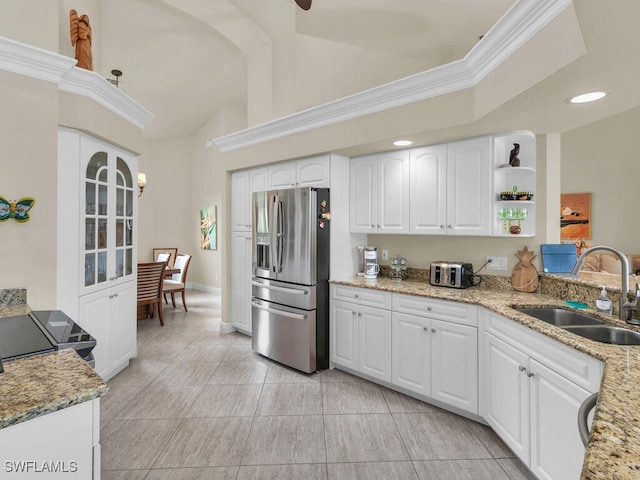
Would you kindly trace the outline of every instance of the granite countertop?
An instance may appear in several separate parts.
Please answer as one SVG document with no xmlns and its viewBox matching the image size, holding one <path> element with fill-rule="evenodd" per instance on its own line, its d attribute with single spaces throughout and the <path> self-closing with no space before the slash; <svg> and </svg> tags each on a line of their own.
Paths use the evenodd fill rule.
<svg viewBox="0 0 640 480">
<path fill-rule="evenodd" d="M 64 350 L 3 362 L 4 373 L 0 373 L 0 429 L 13 425 L 105 395 L 108 388 L 106 384 L 84 360 L 72 348 Z M 15 305 L 0 308 L 0 318 L 9 316 L 25 314 L 32 310 L 26 305 Z"/>
<path fill-rule="evenodd" d="M 592 341 L 517 311 L 512 306 L 530 307 L 541 306 L 564 306 L 564 302 L 550 295 L 519 292 L 505 289 L 497 290 L 481 287 L 471 287 L 463 290 L 432 286 L 424 281 L 401 281 L 384 278 L 369 280 L 359 277 L 344 279 L 332 279 L 331 283 L 427 297 L 479 305 L 600 360 L 604 363 L 603 376 L 582 472 L 581 480 L 621 480 L 640 478 L 640 346 L 616 346 Z M 640 330 L 613 317 L 598 316 L 593 308 L 585 312 L 597 316 L 608 323 L 631 329 Z"/>
</svg>

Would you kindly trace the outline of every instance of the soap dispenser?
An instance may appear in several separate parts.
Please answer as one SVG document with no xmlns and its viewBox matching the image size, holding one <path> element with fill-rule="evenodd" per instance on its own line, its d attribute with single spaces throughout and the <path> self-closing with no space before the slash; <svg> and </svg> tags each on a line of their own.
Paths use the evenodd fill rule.
<svg viewBox="0 0 640 480">
<path fill-rule="evenodd" d="M 596 300 L 596 308 L 599 313 L 602 313 L 607 315 L 611 315 L 613 308 L 613 304 L 611 300 L 607 295 L 606 286 L 600 286 L 601 290 L 599 297 Z"/>
</svg>

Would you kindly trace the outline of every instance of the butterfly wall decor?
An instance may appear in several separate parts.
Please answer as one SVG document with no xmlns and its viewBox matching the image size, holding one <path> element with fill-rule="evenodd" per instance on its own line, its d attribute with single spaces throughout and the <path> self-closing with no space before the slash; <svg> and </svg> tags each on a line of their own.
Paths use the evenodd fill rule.
<svg viewBox="0 0 640 480">
<path fill-rule="evenodd" d="M 21 222 L 25 222 L 29 220 L 29 215 L 28 213 L 35 203 L 35 199 L 30 197 L 26 197 L 16 202 L 11 202 L 0 195 L 0 222 L 3 222 L 10 218 L 15 218 L 16 221 Z"/>
</svg>

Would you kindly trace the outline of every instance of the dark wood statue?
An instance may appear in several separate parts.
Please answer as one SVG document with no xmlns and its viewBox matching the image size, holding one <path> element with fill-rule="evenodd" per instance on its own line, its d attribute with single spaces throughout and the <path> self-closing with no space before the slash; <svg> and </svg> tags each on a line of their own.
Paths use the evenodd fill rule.
<svg viewBox="0 0 640 480">
<path fill-rule="evenodd" d="M 513 167 L 519 167 L 520 165 L 520 161 L 518 157 L 517 156 L 519 152 L 520 148 L 520 144 L 516 143 L 514 143 L 514 148 L 511 150 L 510 155 L 509 164 Z"/>
<path fill-rule="evenodd" d="M 89 21 L 88 15 L 78 16 L 76 9 L 70 9 L 70 32 L 72 45 L 75 46 L 75 56 L 78 67 L 93 71 L 92 56 L 91 48 L 92 44 L 92 30 Z"/>
</svg>

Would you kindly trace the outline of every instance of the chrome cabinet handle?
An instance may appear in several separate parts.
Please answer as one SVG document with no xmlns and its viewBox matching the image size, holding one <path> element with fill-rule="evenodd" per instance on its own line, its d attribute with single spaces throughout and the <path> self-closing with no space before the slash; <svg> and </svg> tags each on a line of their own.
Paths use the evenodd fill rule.
<svg viewBox="0 0 640 480">
<path fill-rule="evenodd" d="M 431 312 L 432 311 L 432 307 L 428 306 L 430 307 L 427 307 L 427 311 Z"/>
<path fill-rule="evenodd" d="M 424 331 L 428 331 L 430 329 L 426 326 L 424 327 L 423 328 Z"/>
<path fill-rule="evenodd" d="M 519 367 L 519 371 L 521 372 L 526 371 L 526 367 L 525 367 L 521 365 Z"/>
<path fill-rule="evenodd" d="M 527 376 L 530 378 L 534 377 L 535 375 L 535 374 L 531 372 L 527 372 Z"/>
<path fill-rule="evenodd" d="M 436 331 L 435 327 L 434 329 L 433 327 L 431 330 L 432 333 L 435 333 Z"/>
</svg>

